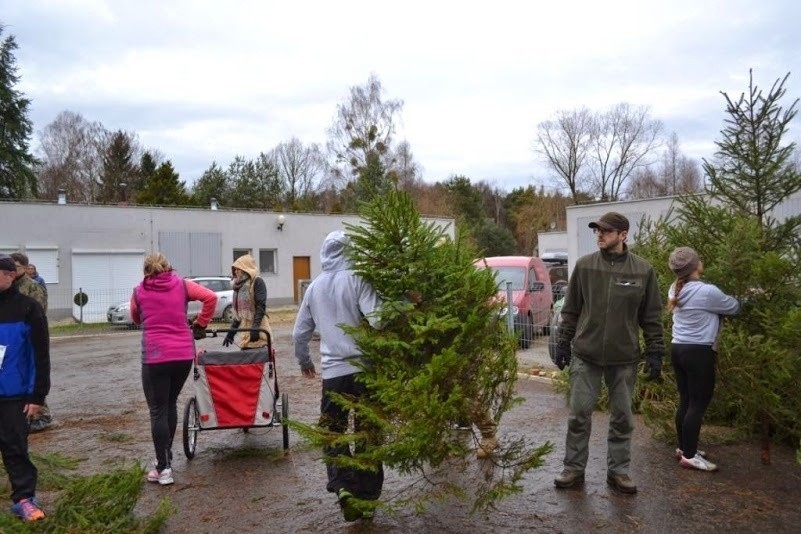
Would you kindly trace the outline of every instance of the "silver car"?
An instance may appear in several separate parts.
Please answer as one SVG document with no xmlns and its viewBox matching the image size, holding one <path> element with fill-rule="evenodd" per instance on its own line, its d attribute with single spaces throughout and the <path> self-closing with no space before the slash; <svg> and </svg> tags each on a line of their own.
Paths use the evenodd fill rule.
<svg viewBox="0 0 801 534">
<path fill-rule="evenodd" d="M 222 320 L 224 322 L 231 322 L 233 317 L 232 307 L 233 301 L 233 292 L 231 278 L 223 276 L 209 276 L 207 277 L 190 277 L 186 278 L 215 292 L 218 298 L 213 318 Z M 107 320 L 110 324 L 132 326 L 133 322 L 131 318 L 129 300 L 109 307 L 107 311 Z M 187 317 L 190 321 L 197 317 L 201 309 L 202 304 L 198 301 L 192 301 L 187 304 Z"/>
<path fill-rule="evenodd" d="M 188 279 L 215 292 L 218 298 L 213 318 L 220 319 L 224 322 L 230 323 L 233 318 L 233 313 L 232 309 L 233 301 L 233 291 L 231 278 L 223 276 L 210 276 L 206 277 L 188 277 Z M 187 313 L 190 320 L 194 319 L 200 312 L 202 305 L 200 301 L 193 301 L 188 303 Z"/>
</svg>

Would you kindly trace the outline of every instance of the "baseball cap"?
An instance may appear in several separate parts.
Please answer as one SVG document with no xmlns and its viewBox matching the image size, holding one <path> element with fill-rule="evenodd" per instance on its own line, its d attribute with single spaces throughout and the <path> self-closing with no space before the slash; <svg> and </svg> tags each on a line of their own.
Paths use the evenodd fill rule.
<svg viewBox="0 0 801 534">
<path fill-rule="evenodd" d="M 597 220 L 589 223 L 589 228 L 599 228 L 606 230 L 629 231 L 629 220 L 623 215 L 617 212 L 607 212 Z"/>
<path fill-rule="evenodd" d="M 4 254 L 0 254 L 0 270 L 8 271 L 12 271 L 16 272 L 17 267 L 15 261 L 8 255 Z"/>
</svg>

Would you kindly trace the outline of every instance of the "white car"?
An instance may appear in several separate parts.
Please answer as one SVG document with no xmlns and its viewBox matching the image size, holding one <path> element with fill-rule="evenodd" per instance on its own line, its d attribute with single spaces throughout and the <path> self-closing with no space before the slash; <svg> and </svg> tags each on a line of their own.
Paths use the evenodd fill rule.
<svg viewBox="0 0 801 534">
<path fill-rule="evenodd" d="M 233 292 L 231 278 L 223 276 L 208 276 L 206 277 L 190 277 L 186 278 L 215 292 L 218 298 L 213 318 L 230 323 L 233 317 L 232 307 L 233 301 Z M 107 321 L 112 324 L 132 326 L 133 322 L 131 318 L 129 300 L 109 307 L 107 311 Z M 192 301 L 187 304 L 187 318 L 191 321 L 199 314 L 202 304 L 198 301 Z"/>
<path fill-rule="evenodd" d="M 188 279 L 215 292 L 218 298 L 213 318 L 220 319 L 224 322 L 230 323 L 233 318 L 233 313 L 232 309 L 233 301 L 233 291 L 231 278 L 223 276 L 210 276 L 206 277 L 188 277 Z M 200 312 L 202 305 L 201 301 L 193 301 L 188 303 L 187 313 L 189 319 L 194 319 Z"/>
</svg>

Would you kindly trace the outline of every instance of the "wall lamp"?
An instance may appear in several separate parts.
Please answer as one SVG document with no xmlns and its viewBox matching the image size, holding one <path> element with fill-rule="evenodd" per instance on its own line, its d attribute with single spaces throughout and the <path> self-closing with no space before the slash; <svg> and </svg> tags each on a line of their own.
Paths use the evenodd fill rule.
<svg viewBox="0 0 801 534">
<path fill-rule="evenodd" d="M 285 216 L 282 214 L 277 217 L 277 230 L 282 232 L 285 221 Z"/>
</svg>

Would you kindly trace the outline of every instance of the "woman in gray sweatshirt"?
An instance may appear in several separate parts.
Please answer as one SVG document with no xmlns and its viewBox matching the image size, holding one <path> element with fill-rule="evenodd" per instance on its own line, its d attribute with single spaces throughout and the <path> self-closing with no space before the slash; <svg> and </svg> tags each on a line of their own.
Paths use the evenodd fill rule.
<svg viewBox="0 0 801 534">
<path fill-rule="evenodd" d="M 705 454 L 697 449 L 701 423 L 714 391 L 717 354 L 717 341 L 720 328 L 720 315 L 735 315 L 739 310 L 739 302 L 733 297 L 727 295 L 714 285 L 701 281 L 703 265 L 696 251 L 688 247 L 679 247 L 672 252 L 669 259 L 669 265 L 676 277 L 668 292 L 668 307 L 673 316 L 671 355 L 680 400 L 675 420 L 678 442 L 676 453 L 681 466 L 706 471 L 715 471 L 718 467 L 706 459 Z"/>
</svg>

